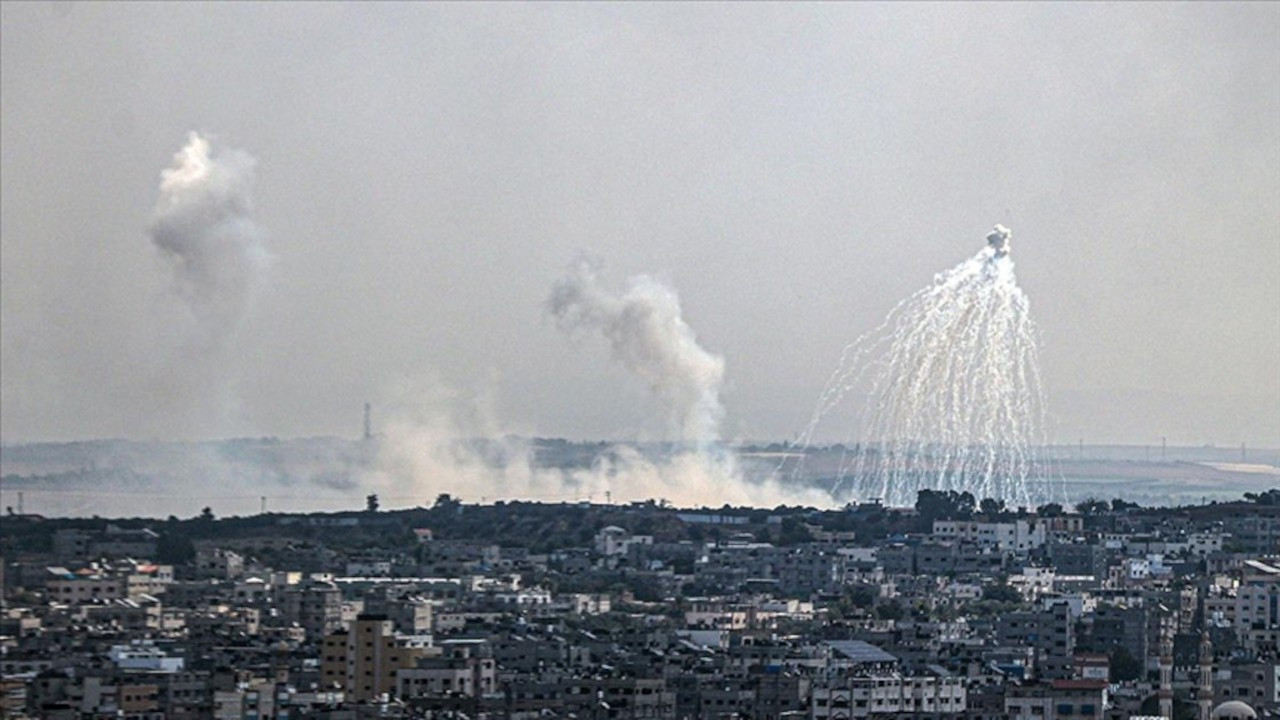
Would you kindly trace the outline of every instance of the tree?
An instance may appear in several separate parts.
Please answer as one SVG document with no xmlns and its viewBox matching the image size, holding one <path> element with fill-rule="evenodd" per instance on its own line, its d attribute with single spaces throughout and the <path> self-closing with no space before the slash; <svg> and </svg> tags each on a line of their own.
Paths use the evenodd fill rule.
<svg viewBox="0 0 1280 720">
<path fill-rule="evenodd" d="M 985 515 L 992 516 L 997 515 L 1004 512 L 1006 508 L 1006 504 L 1003 499 L 991 498 L 984 498 L 979 505 L 980 512 Z"/>
<path fill-rule="evenodd" d="M 192 541 L 187 535 L 171 532 L 163 532 L 157 540 L 156 547 L 157 558 L 161 563 L 177 565 L 188 563 L 195 559 L 196 552 Z"/>
<path fill-rule="evenodd" d="M 899 600 L 893 599 L 888 602 L 876 606 L 875 611 L 877 617 L 881 619 L 890 620 L 900 620 L 905 616 L 906 610 Z"/>
<path fill-rule="evenodd" d="M 1136 503 L 1126 501 L 1120 498 L 1114 498 L 1111 502 L 1111 508 L 1113 512 L 1122 512 L 1127 510 L 1140 508 L 1140 505 Z"/>
<path fill-rule="evenodd" d="M 1037 515 L 1044 517 L 1057 517 L 1063 515 L 1064 510 L 1062 504 L 1050 502 L 1040 506 L 1036 510 Z"/>
<path fill-rule="evenodd" d="M 807 542 L 812 542 L 814 538 L 808 527 L 799 519 L 792 517 L 787 517 L 782 520 L 779 545 L 786 546 L 794 545 Z"/>
<path fill-rule="evenodd" d="M 1280 489 L 1271 489 L 1261 493 L 1256 493 L 1248 492 L 1244 493 L 1244 498 L 1259 505 L 1269 506 L 1280 505 Z"/>
<path fill-rule="evenodd" d="M 448 511 L 454 511 L 458 509 L 461 503 L 453 498 L 449 493 L 441 493 L 436 499 L 432 508 Z"/>
<path fill-rule="evenodd" d="M 1022 602 L 1023 598 L 1020 592 L 1006 584 L 1000 583 L 992 583 L 982 587 L 982 598 L 994 602 L 1012 603 L 1016 604 Z"/>
<path fill-rule="evenodd" d="M 846 589 L 844 595 L 844 599 L 853 607 L 865 609 L 872 606 L 878 594 L 878 587 L 869 585 L 856 585 Z"/>
<path fill-rule="evenodd" d="M 1144 666 L 1123 646 L 1117 646 L 1109 653 L 1111 681 L 1120 682 L 1136 680 L 1140 677 Z"/>
<path fill-rule="evenodd" d="M 369 494 L 366 498 L 366 512 L 377 512 L 379 508 L 379 502 L 377 494 Z"/>
<path fill-rule="evenodd" d="M 923 489 L 918 492 L 915 507 L 920 518 L 928 527 L 934 519 L 965 518 L 972 516 L 977 503 L 971 492 L 959 492 L 948 490 L 937 490 Z"/>
<path fill-rule="evenodd" d="M 210 507 L 207 506 L 202 509 L 200 514 L 199 519 L 204 522 L 212 522 L 215 518 L 214 514 Z"/>
<path fill-rule="evenodd" d="M 1110 508 L 1109 504 L 1104 500 L 1090 497 L 1083 500 L 1076 504 L 1076 511 L 1083 515 L 1101 515 L 1107 513 Z"/>
</svg>

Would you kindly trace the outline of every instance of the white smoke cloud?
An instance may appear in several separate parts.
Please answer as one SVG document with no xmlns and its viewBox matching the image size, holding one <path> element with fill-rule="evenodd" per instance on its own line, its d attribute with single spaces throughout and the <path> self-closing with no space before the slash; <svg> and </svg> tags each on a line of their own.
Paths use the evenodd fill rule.
<svg viewBox="0 0 1280 720">
<path fill-rule="evenodd" d="M 150 239 L 170 267 L 172 292 L 181 302 L 165 304 L 166 316 L 154 338 L 157 344 L 149 385 L 138 392 L 151 405 L 147 414 L 158 426 L 155 431 L 170 436 L 209 437 L 240 430 L 240 402 L 235 387 L 239 330 L 250 306 L 262 285 L 272 257 L 263 243 L 264 232 L 252 217 L 255 160 L 245 152 L 228 148 L 214 154 L 209 140 L 193 132 L 170 166 L 161 173 L 158 199 L 148 226 Z"/>
<path fill-rule="evenodd" d="M 596 330 L 609 342 L 615 359 L 646 382 L 668 411 L 681 439 L 704 451 L 719 442 L 719 426 L 724 414 L 719 395 L 724 373 L 724 359 L 699 346 L 694 330 L 683 320 L 678 294 L 671 287 L 647 275 L 633 276 L 622 291 L 616 292 L 603 287 L 599 281 L 599 263 L 583 259 L 576 264 L 570 274 L 554 284 L 547 306 L 561 328 L 567 331 Z"/>
<path fill-rule="evenodd" d="M 360 480 L 362 491 L 377 492 L 387 507 L 426 504 L 443 492 L 468 502 L 524 499 L 550 502 L 611 499 L 618 502 L 664 499 L 679 507 L 719 507 L 725 504 L 770 507 L 781 505 L 829 506 L 832 498 L 826 492 L 796 485 L 788 487 L 764 476 L 760 481 L 745 480 L 730 453 L 679 452 L 665 457 L 648 457 L 635 447 L 617 444 L 603 449 L 585 468 L 555 468 L 539 462 L 535 443 L 506 430 L 487 412 L 434 381 L 399 392 L 412 408 L 396 414 L 383 428 L 373 469 Z"/>
<path fill-rule="evenodd" d="M 159 198 L 148 227 L 154 244 L 172 263 L 175 291 L 188 303 L 199 327 L 198 344 L 214 349 L 226 343 L 234 333 L 272 258 L 262 242 L 263 231 L 251 218 L 255 160 L 245 152 L 228 148 L 214 157 L 209 140 L 192 131 L 186 144 L 174 157 L 173 165 L 162 172 Z"/>
</svg>

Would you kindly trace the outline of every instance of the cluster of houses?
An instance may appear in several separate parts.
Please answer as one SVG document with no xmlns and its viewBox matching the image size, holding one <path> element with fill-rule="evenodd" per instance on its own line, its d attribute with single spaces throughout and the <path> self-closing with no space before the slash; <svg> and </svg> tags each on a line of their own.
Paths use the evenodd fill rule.
<svg viewBox="0 0 1280 720">
<path fill-rule="evenodd" d="M 637 507 L 629 518 L 665 512 L 682 526 L 715 525 L 715 538 L 659 538 L 616 523 L 594 529 L 589 543 L 537 553 L 475 537 L 443 538 L 427 527 L 359 548 L 313 540 L 303 546 L 267 529 L 258 536 L 196 539 L 183 562 L 160 563 L 163 530 L 112 525 L 66 527 L 33 516 L 6 519 L 0 633 L 0 710 L 6 718 L 176 718 L 242 720 L 313 718 L 883 718 L 1058 720 L 1152 717 L 1227 720 L 1280 714 L 1280 514 L 1243 503 L 1229 512 L 1094 512 L 939 518 L 928 531 L 860 539 L 856 505 L 846 509 L 852 530 L 828 531 L 807 521 L 806 511 L 780 509 L 758 528 L 733 516 Z M 801 539 L 778 540 L 776 529 L 803 524 Z M 299 567 L 270 566 L 264 547 L 276 558 L 300 557 Z"/>
</svg>

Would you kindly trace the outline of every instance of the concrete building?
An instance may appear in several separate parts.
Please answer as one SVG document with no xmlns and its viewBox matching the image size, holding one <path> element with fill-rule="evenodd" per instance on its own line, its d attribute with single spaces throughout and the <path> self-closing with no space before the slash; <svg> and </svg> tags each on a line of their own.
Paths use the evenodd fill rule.
<svg viewBox="0 0 1280 720">
<path fill-rule="evenodd" d="M 413 667 L 400 670 L 397 675 L 397 696 L 417 706 L 422 703 L 412 703 L 415 698 L 444 697 L 468 697 L 487 696 L 495 693 L 496 677 L 496 666 L 491 649 L 485 641 L 445 641 L 440 647 L 440 656 L 418 658 Z"/>
<path fill-rule="evenodd" d="M 1005 716 L 1010 720 L 1102 720 L 1108 705 L 1108 683 L 1102 680 L 1060 679 L 1048 683 L 1009 687 L 1005 697 Z"/>
<path fill-rule="evenodd" d="M 996 625 L 997 642 L 1003 646 L 1021 646 L 1034 648 L 1037 675 L 1044 678 L 1070 678 L 1073 673 L 1073 660 L 1075 649 L 1074 621 L 1068 603 L 1054 603 L 1044 610 L 1013 612 L 999 618 Z"/>
<path fill-rule="evenodd" d="M 411 645 L 395 635 L 392 622 L 386 616 L 365 614 L 358 617 L 348 630 L 340 630 L 327 636 L 324 640 L 321 662 L 321 673 L 325 685 L 342 687 L 349 699 L 359 702 L 368 702 L 397 691 L 397 671 L 414 667 L 417 660 L 427 654 L 426 648 Z"/>
<path fill-rule="evenodd" d="M 308 639 L 317 642 L 341 627 L 342 596 L 340 591 L 333 582 L 311 581 L 306 583 L 288 587 L 282 594 L 282 613 L 287 622 L 295 623 L 303 629 Z"/>
<path fill-rule="evenodd" d="M 972 520 L 936 520 L 933 525 L 933 535 L 939 539 L 973 543 L 983 548 L 1003 551 L 1026 552 L 1043 547 L 1047 538 L 1047 527 L 1044 521 L 1038 519 L 1021 519 L 1009 522 L 988 522 Z"/>
<path fill-rule="evenodd" d="M 894 673 L 869 675 L 864 677 L 827 678 L 815 681 L 812 693 L 810 716 L 816 720 L 835 720 L 843 718 L 898 717 L 937 717 L 958 716 L 966 711 L 966 688 L 962 679 L 947 677 L 905 677 Z"/>
<path fill-rule="evenodd" d="M 123 599 L 127 597 L 127 579 L 121 576 L 101 574 L 82 574 L 72 573 L 62 570 L 65 575 L 56 575 L 48 581 L 46 587 L 50 598 L 60 603 L 75 605 L 97 601 Z M 55 568 L 50 572 L 56 572 Z"/>
</svg>

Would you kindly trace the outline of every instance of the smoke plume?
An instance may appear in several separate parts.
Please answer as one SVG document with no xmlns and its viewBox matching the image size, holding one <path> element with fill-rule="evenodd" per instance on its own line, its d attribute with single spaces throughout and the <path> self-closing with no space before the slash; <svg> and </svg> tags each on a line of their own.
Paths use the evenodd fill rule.
<svg viewBox="0 0 1280 720">
<path fill-rule="evenodd" d="M 699 346 L 693 329 L 683 320 L 678 294 L 671 287 L 647 275 L 633 276 L 621 292 L 614 292 L 602 286 L 598 279 L 599 263 L 583 259 L 576 264 L 569 275 L 554 284 L 547 306 L 561 328 L 568 332 L 583 330 L 596 330 L 609 342 L 615 360 L 645 381 L 669 412 L 682 440 L 704 450 L 719 442 L 719 425 L 724 413 L 719 397 L 724 370 L 724 359 Z"/>
<path fill-rule="evenodd" d="M 153 243 L 171 262 L 176 293 L 188 304 L 199 328 L 195 344 L 205 350 L 219 349 L 233 335 L 271 257 L 262 243 L 263 232 L 251 217 L 255 160 L 245 152 L 229 149 L 212 156 L 210 142 L 193 131 L 186 144 L 174 157 L 173 165 L 162 172 L 159 198 L 148 227 Z"/>
<path fill-rule="evenodd" d="M 620 443 L 602 449 L 586 462 L 561 463 L 540 454 L 540 448 L 497 424 L 487 413 L 467 413 L 450 392 L 396 393 L 400 397 L 419 395 L 415 413 L 393 419 L 383 436 L 375 471 L 363 480 L 366 486 L 380 488 L 392 498 L 404 493 L 416 498 L 432 497 L 441 492 L 468 499 L 532 499 L 561 501 L 606 496 L 618 501 L 665 499 L 681 507 L 738 505 L 775 506 L 781 504 L 828 505 L 831 496 L 796 483 L 785 486 L 767 472 L 748 478 L 737 456 L 720 442 L 719 427 L 724 412 L 718 397 L 724 373 L 724 360 L 701 347 L 692 328 L 684 321 L 676 291 L 648 275 L 632 277 L 620 292 L 603 287 L 599 280 L 599 263 L 581 260 L 553 287 L 546 307 L 565 332 L 594 331 L 607 339 L 615 360 L 645 381 L 666 410 L 685 446 L 654 453 Z"/>
</svg>

